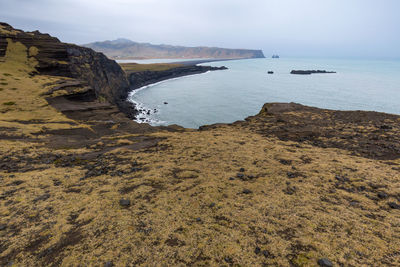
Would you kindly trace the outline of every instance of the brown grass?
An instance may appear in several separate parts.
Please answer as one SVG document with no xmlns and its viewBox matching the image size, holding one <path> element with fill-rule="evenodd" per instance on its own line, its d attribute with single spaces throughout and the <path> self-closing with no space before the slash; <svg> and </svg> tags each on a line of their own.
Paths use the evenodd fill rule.
<svg viewBox="0 0 400 267">
<path fill-rule="evenodd" d="M 222 265 L 228 257 L 239 266 L 259 266 L 265 263 L 277 266 L 314 266 L 318 258 L 327 257 L 336 263 L 357 266 L 400 262 L 395 254 L 399 245 L 399 212 L 388 208 L 387 201 L 395 201 L 400 183 L 398 172 L 385 163 L 349 155 L 346 151 L 305 146 L 297 147 L 297 143 L 280 141 L 274 138 L 266 138 L 228 126 L 213 131 L 178 133 L 160 133 L 153 136 L 168 138 L 153 149 L 135 152 L 124 148 L 105 154 L 103 165 L 114 167 L 122 173 L 116 176 L 102 175 L 81 180 L 85 175 L 85 164 L 96 164 L 99 158 L 92 161 L 75 160 L 75 166 L 67 167 L 51 164 L 40 164 L 46 169 L 14 174 L 17 178 L 4 173 L 4 184 L 12 184 L 16 179 L 23 181 L 22 185 L 5 187 L 6 191 L 15 188 L 19 190 L 7 199 L 12 205 L 2 206 L 1 213 L 6 224 L 16 226 L 22 234 L 8 237 L 8 248 L 2 255 L 18 251 L 15 261 L 26 266 L 36 261 L 53 260 L 67 265 L 72 264 L 99 265 L 111 259 L 117 266 L 135 262 L 147 265 L 152 263 L 171 265 Z M 17 155 L 28 146 L 32 158 L 51 152 L 47 149 L 20 142 L 6 145 Z M 80 241 L 63 247 L 55 254 L 41 258 L 32 255 L 57 247 L 70 235 L 71 231 L 80 233 Z M 255 177 L 245 181 L 235 178 L 241 167 L 245 169 L 244 175 Z M 132 205 L 128 208 L 121 208 L 118 203 L 120 198 L 131 199 Z M 142 170 L 124 174 L 136 160 Z M 390 197 L 386 200 L 375 200 L 378 191 L 385 191 Z M 68 150 L 78 159 L 90 150 Z M 294 166 L 301 176 L 290 179 L 286 173 L 293 171 Z M 269 252 L 269 258 L 255 252 L 256 247 Z M 51 195 L 43 201 L 33 201 L 47 192 Z M 335 176 L 348 177 L 348 181 L 339 184 Z M 122 138 L 116 142 L 122 146 L 131 143 Z M 66 150 L 51 151 L 61 155 L 66 158 Z M 281 158 L 291 161 L 290 165 L 280 163 Z M 41 237 L 45 237 L 43 242 L 32 244 Z M 70 216 L 77 216 L 71 223 Z M 243 193 L 246 188 L 251 194 Z"/>
<path fill-rule="evenodd" d="M 132 72 L 151 71 L 163 71 L 174 68 L 180 67 L 183 65 L 179 64 L 162 63 L 146 64 L 126 63 L 120 63 L 120 65 L 124 71 L 128 72 Z"/>
<path fill-rule="evenodd" d="M 44 122 L 52 122 L 45 126 L 51 129 L 67 128 L 72 127 L 67 123 L 72 122 L 56 110 L 48 105 L 42 94 L 49 90 L 45 85 L 59 80 L 59 77 L 54 77 L 39 75 L 31 77 L 30 73 L 35 70 L 36 59 L 32 58 L 28 58 L 28 52 L 25 46 L 18 42 L 14 42 L 8 38 L 8 44 L 6 56 L 4 62 L 0 62 L 0 79 L 2 81 L 2 90 L 0 90 L 0 98 L 2 101 L 0 107 L 0 127 L 15 128 L 14 134 L 27 135 L 41 131 Z M 39 121 L 42 123 L 37 123 L 21 124 L 16 121 L 23 121 L 28 122 Z M 32 46 L 29 52 L 35 54 L 35 50 Z"/>
</svg>

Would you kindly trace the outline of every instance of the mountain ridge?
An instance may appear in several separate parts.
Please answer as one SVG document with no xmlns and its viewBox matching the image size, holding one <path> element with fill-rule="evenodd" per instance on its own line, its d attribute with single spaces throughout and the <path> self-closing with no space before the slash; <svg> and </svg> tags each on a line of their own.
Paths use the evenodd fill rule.
<svg viewBox="0 0 400 267">
<path fill-rule="evenodd" d="M 115 59 L 126 59 L 130 58 L 139 59 L 164 58 L 207 58 L 232 59 L 255 58 L 265 58 L 262 50 L 242 49 L 236 49 L 213 47 L 203 46 L 189 47 L 177 45 L 159 44 L 159 45 L 148 43 L 140 43 L 124 38 L 117 38 L 119 39 L 94 42 L 82 45 L 89 48 L 90 48 L 98 52 L 102 52 L 109 57 Z"/>
</svg>

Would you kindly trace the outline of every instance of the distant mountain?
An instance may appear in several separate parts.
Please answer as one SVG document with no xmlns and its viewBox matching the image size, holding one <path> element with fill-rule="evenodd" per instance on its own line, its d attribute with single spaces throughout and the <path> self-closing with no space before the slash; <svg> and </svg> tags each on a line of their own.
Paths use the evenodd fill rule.
<svg viewBox="0 0 400 267">
<path fill-rule="evenodd" d="M 190 47 L 166 45 L 155 45 L 148 43 L 138 43 L 124 38 L 120 38 L 112 41 L 97 42 L 86 44 L 84 46 L 105 54 L 110 58 L 117 59 L 141 59 L 164 58 L 213 58 L 228 59 L 251 58 L 264 58 L 263 50 L 234 49 L 230 49 L 213 47 Z"/>
</svg>

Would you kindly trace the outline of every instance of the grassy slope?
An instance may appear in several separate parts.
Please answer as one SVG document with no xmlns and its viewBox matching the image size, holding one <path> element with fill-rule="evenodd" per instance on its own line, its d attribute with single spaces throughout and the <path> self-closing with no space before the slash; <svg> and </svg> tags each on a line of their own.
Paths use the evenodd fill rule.
<svg viewBox="0 0 400 267">
<path fill-rule="evenodd" d="M 56 129 L 65 127 L 69 128 L 71 121 L 49 105 L 42 94 L 48 91 L 47 84 L 57 81 L 57 77 L 41 76 L 38 75 L 33 77 L 29 74 L 33 71 L 36 64 L 35 59 L 27 59 L 27 54 L 31 53 L 36 50 L 32 47 L 30 52 L 27 48 L 20 43 L 14 43 L 8 39 L 9 44 L 7 53 L 3 62 L 0 62 L 0 127 L 8 127 L 23 135 L 31 136 L 31 134 L 38 131 L 43 127 L 42 123 L 21 124 L 17 121 L 33 121 L 38 120 L 46 124 L 46 128 Z"/>
<path fill-rule="evenodd" d="M 103 136 L 97 145 L 73 149 L 52 149 L 47 145 L 48 136 L 43 129 L 66 129 L 75 127 L 69 119 L 48 105 L 41 93 L 48 90 L 45 84 L 58 78 L 38 75 L 31 77 L 27 74 L 35 65 L 27 61 L 25 48 L 18 44 L 13 44 L 7 54 L 6 62 L 0 63 L 1 98 L 0 117 L 0 155 L 11 158 L 11 164 L 17 164 L 17 169 L 6 172 L 0 169 L 0 224 L 6 225 L 6 229 L 0 231 L 0 262 L 3 266 L 11 260 L 15 266 L 27 266 L 55 264 L 66 266 L 98 266 L 110 260 L 117 266 L 140 265 L 260 266 L 267 263 L 276 266 L 315 266 L 318 258 L 327 257 L 337 264 L 342 263 L 347 266 L 400 264 L 398 249 L 400 245 L 400 211 L 389 209 L 387 203 L 400 194 L 400 173 L 386 162 L 400 165 L 400 159 L 384 162 L 350 155 L 348 151 L 330 148 L 320 148 L 288 141 L 281 141 L 274 137 L 264 137 L 238 125 L 223 126 L 207 131 L 188 131 L 180 133 L 158 132 L 147 136 L 162 139 L 156 146 L 143 149 L 132 149 L 137 142 L 132 139 L 135 135 Z M 112 172 L 84 178 L 90 170 L 113 167 Z M 255 177 L 247 181 L 235 178 L 240 168 L 245 168 L 245 175 Z M 118 201 L 122 198 L 131 199 L 130 208 L 121 208 Z M 376 195 L 381 190 L 389 195 L 389 199 L 377 200 Z M 288 178 L 287 172 L 299 172 L 304 177 Z M 335 179 L 336 175 L 349 178 L 342 183 Z M 363 187 L 367 190 L 342 190 L 343 187 L 356 189 Z M 286 165 L 282 159 L 293 161 Z M 262 253 L 254 253 L 257 246 Z M 15 101 L 13 105 L 2 104 Z"/>
<path fill-rule="evenodd" d="M 182 66 L 181 64 L 161 63 L 146 64 L 126 63 L 120 63 L 120 65 L 125 72 L 129 73 L 133 72 L 150 71 L 163 71 L 174 68 L 180 67 Z"/>
</svg>

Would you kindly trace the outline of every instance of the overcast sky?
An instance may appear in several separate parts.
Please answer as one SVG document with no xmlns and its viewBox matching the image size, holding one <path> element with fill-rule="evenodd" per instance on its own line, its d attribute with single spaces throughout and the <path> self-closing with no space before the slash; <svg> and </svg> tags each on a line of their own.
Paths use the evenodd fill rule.
<svg viewBox="0 0 400 267">
<path fill-rule="evenodd" d="M 262 49 L 267 56 L 276 53 L 287 56 L 326 56 L 339 57 L 400 58 L 400 0 L 394 0 L 197 0 L 193 1 L 189 0 L 0 0 L 0 20 L 24 30 L 37 30 L 51 34 L 63 41 L 80 44 L 96 41 L 108 40 L 123 37 L 134 41 L 192 46 L 214 46 L 236 48 Z"/>
</svg>

